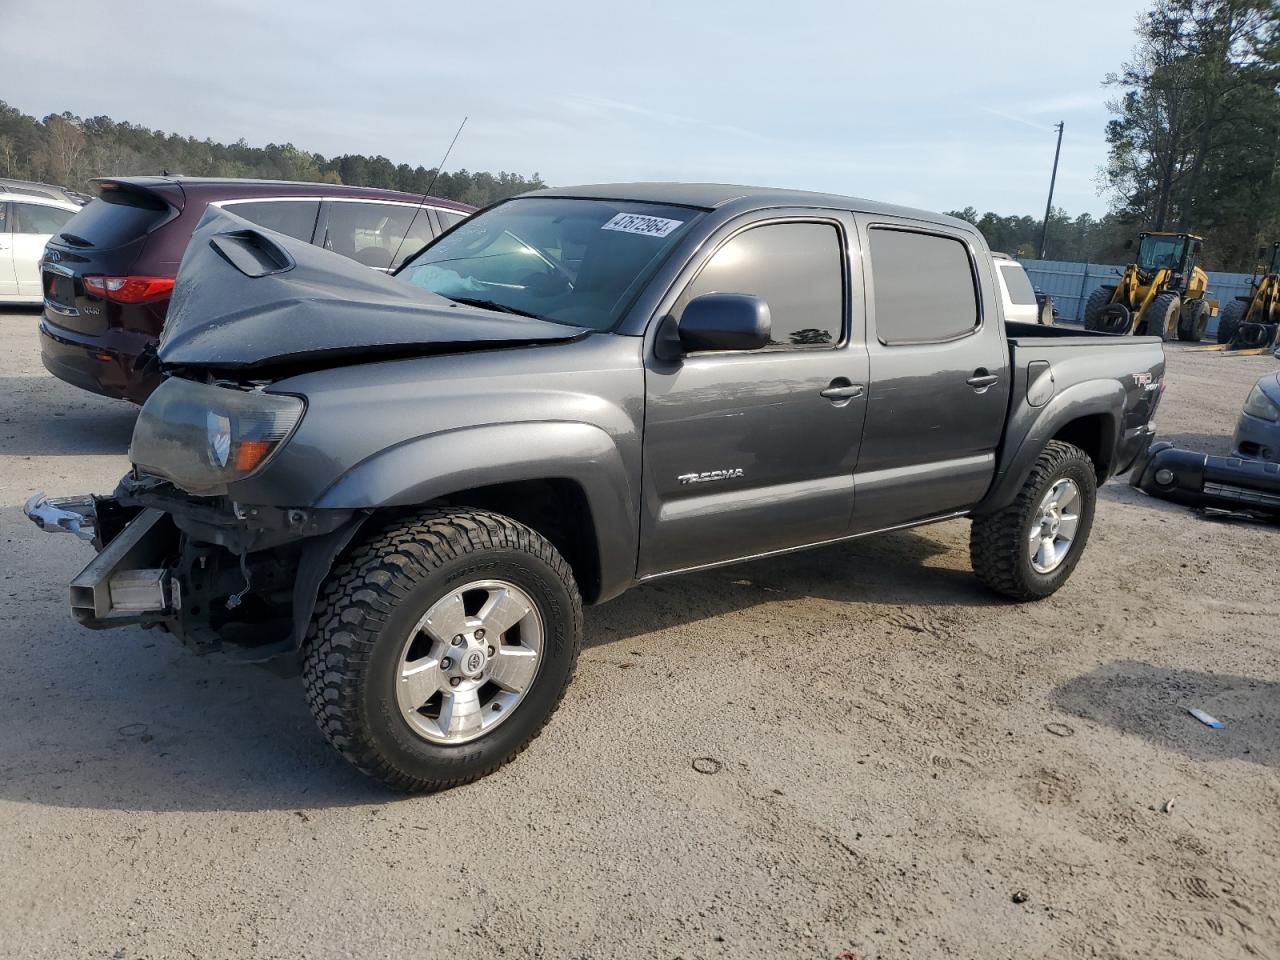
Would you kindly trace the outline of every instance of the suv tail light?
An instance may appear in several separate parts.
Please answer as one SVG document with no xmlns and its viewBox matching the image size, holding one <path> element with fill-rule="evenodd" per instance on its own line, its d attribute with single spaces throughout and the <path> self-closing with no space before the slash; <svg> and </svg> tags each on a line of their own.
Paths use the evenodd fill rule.
<svg viewBox="0 0 1280 960">
<path fill-rule="evenodd" d="M 129 276 L 123 277 L 86 276 L 82 279 L 86 291 L 108 300 L 130 304 L 143 303 L 170 296 L 174 285 L 174 277 Z"/>
</svg>

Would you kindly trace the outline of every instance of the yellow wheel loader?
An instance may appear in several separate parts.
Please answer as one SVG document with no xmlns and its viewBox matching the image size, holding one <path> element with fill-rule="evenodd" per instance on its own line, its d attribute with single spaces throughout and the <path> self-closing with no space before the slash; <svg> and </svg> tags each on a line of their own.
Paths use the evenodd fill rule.
<svg viewBox="0 0 1280 960">
<path fill-rule="evenodd" d="M 1259 261 L 1266 265 L 1261 276 L 1255 275 L 1250 296 L 1236 298 L 1222 308 L 1216 339 L 1229 350 L 1244 349 L 1268 350 L 1276 347 L 1280 338 L 1280 241 L 1276 241 L 1269 252 L 1265 246 L 1259 249 Z"/>
<path fill-rule="evenodd" d="M 1153 335 L 1190 342 L 1201 341 L 1210 318 L 1218 314 L 1218 302 L 1207 296 L 1208 276 L 1195 262 L 1202 244 L 1202 238 L 1187 233 L 1143 232 L 1138 235 L 1138 253 L 1135 261 L 1126 268 L 1117 285 L 1102 285 L 1092 293 L 1086 303 L 1084 321 L 1086 329 L 1120 335 L 1129 334 Z M 1125 247 L 1134 246 L 1132 239 Z"/>
</svg>

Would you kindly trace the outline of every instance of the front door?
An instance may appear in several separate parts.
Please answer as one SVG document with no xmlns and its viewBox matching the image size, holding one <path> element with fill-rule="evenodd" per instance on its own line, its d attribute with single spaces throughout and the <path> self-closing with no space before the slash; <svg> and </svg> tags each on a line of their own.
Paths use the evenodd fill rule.
<svg viewBox="0 0 1280 960">
<path fill-rule="evenodd" d="M 863 424 L 867 363 L 859 311 L 854 311 L 848 249 L 855 240 L 850 219 L 834 213 L 796 211 L 794 215 L 773 214 L 729 225 L 706 246 L 714 252 L 688 271 L 670 313 L 677 318 L 690 299 L 711 292 L 752 294 L 768 303 L 772 321 L 771 344 L 762 350 L 690 353 L 674 363 L 650 358 L 646 373 L 642 535 L 638 576 L 645 577 L 837 538 L 847 533 L 853 504 L 853 476 Z"/>
<path fill-rule="evenodd" d="M 994 477 L 995 457 L 1006 420 L 1011 379 L 1005 337 L 998 318 L 993 277 L 978 268 L 988 257 L 965 233 L 940 226 L 922 229 L 912 223 L 872 223 L 864 234 L 868 265 L 870 393 L 856 486 L 855 530 L 862 533 L 969 509 L 982 498 Z"/>
</svg>

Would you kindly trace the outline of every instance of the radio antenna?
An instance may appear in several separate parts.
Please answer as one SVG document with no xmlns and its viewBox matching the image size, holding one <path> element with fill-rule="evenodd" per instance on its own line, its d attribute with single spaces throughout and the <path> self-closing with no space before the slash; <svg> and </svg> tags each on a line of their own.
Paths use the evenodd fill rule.
<svg viewBox="0 0 1280 960">
<path fill-rule="evenodd" d="M 414 214 L 391 260 L 390 266 L 395 264 L 405 241 L 411 232 L 418 216 L 425 206 L 433 187 L 441 172 L 469 117 L 464 116 L 463 120 L 460 124 L 426 188 L 419 205 L 415 209 Z"/>
</svg>

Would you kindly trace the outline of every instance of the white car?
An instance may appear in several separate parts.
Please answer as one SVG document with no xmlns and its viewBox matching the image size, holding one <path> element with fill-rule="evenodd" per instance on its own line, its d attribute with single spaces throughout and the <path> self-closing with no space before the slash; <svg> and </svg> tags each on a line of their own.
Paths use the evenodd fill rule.
<svg viewBox="0 0 1280 960">
<path fill-rule="evenodd" d="M 1046 324 L 1052 324 L 1052 307 L 1048 300 L 1044 306 L 1039 303 L 1034 289 L 1021 263 L 1004 253 L 992 252 L 997 271 L 1006 321 Z"/>
<path fill-rule="evenodd" d="M 80 205 L 69 198 L 65 199 L 34 189 L 29 190 L 0 185 L 0 303 L 38 304 L 43 302 L 42 280 L 38 266 L 46 244 L 80 209 Z"/>
</svg>

